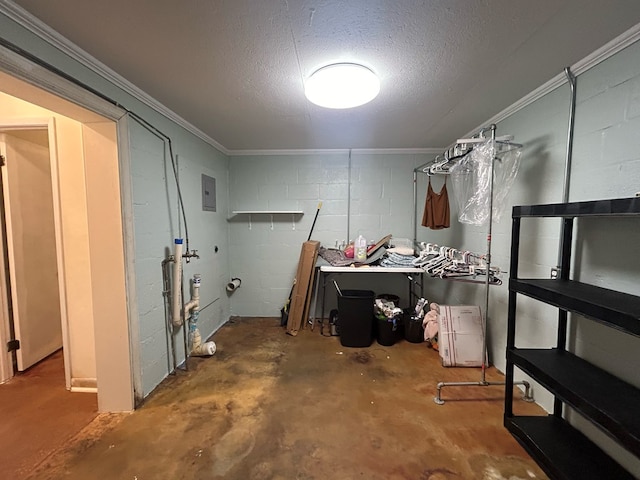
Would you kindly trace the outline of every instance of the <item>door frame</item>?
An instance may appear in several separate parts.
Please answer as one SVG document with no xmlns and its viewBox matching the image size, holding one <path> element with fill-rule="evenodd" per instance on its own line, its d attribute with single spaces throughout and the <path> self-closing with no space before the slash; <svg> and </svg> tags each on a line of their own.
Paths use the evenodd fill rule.
<svg viewBox="0 0 640 480">
<path fill-rule="evenodd" d="M 53 215 L 56 249 L 56 263 L 58 271 L 58 290 L 60 306 L 63 351 L 65 378 L 65 386 L 67 390 L 71 390 L 71 363 L 69 329 L 67 311 L 67 302 L 62 235 L 62 221 L 59 182 L 59 175 L 55 123 L 55 117 L 47 118 L 26 118 L 19 121 L 0 121 L 0 132 L 16 130 L 47 130 L 52 191 Z M 4 290 L 2 295 L 4 324 L 0 331 L 0 345 L 5 345 L 9 339 L 8 316 L 8 302 L 14 301 L 6 293 L 6 288 L 0 287 Z M 11 355 L 8 351 L 6 355 L 0 355 L 0 371 L 2 375 L 0 382 L 8 381 L 15 373 Z M 4 285 L 6 285 L 6 279 L 2 278 Z M 10 240 L 8 231 L 6 240 Z M 14 259 L 9 258 L 10 265 Z M 5 246 L 10 252 L 9 245 Z M 12 291 L 16 287 L 12 285 Z M 9 193 L 5 190 L 5 195 Z"/>
<path fill-rule="evenodd" d="M 128 147 L 128 132 L 127 111 L 7 48 L 0 46 L 0 77 L 26 84 L 34 90 L 33 95 L 39 99 L 38 104 L 49 109 L 51 98 L 68 100 L 65 110 L 57 112 L 85 124 L 97 121 L 96 115 L 115 123 L 117 131 L 116 148 L 117 163 L 114 167 L 118 169 L 119 177 L 117 184 L 119 188 L 120 220 L 119 226 L 121 247 L 117 247 L 115 253 L 123 258 L 124 280 L 118 277 L 118 281 L 124 283 L 122 292 L 124 299 L 118 298 L 117 317 L 109 316 L 94 307 L 97 381 L 98 385 L 98 409 L 102 412 L 133 411 L 143 391 L 140 373 L 140 345 L 137 324 L 137 295 L 135 285 L 135 270 L 134 266 L 135 250 L 133 242 L 133 211 L 130 173 L 130 153 Z M 95 275 L 100 278 L 105 265 L 101 264 L 96 269 Z M 86 120 L 87 114 L 79 111 L 80 109 L 93 115 L 93 120 Z"/>
<path fill-rule="evenodd" d="M 6 382 L 12 378 L 14 374 L 12 354 L 5 347 L 11 337 L 9 321 L 9 311 L 8 306 L 11 300 L 7 294 L 7 288 L 0 288 L 0 320 L 0 349 L 0 384 Z M 0 264 L 0 281 L 2 285 L 7 285 L 6 271 L 8 267 L 5 262 L 5 253 L 7 248 L 4 244 L 6 238 L 4 225 L 0 225 L 0 228 L 4 231 L 0 231 L 0 255 L 4 256 Z M 0 155 L 5 154 L 1 150 Z"/>
</svg>

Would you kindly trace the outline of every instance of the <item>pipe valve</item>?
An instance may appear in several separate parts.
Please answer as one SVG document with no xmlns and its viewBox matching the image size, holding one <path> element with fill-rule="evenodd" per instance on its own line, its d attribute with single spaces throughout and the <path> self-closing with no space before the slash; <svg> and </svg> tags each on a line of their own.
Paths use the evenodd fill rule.
<svg viewBox="0 0 640 480">
<path fill-rule="evenodd" d="M 185 258 L 187 263 L 189 263 L 191 259 L 191 258 L 195 258 L 199 259 L 200 258 L 197 252 L 197 250 L 190 250 L 192 251 L 187 251 L 187 252 L 183 254 L 183 258 Z"/>
</svg>

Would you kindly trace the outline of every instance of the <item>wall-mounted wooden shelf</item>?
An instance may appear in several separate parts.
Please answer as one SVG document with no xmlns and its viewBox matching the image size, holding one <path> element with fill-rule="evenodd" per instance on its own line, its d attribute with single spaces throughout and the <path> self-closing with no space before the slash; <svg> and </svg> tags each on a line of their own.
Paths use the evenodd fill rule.
<svg viewBox="0 0 640 480">
<path fill-rule="evenodd" d="M 269 215 L 271 220 L 271 230 L 275 229 L 274 228 L 274 222 L 273 215 L 291 215 L 292 230 L 295 230 L 295 216 L 304 214 L 303 210 L 237 210 L 232 212 L 232 216 L 241 215 L 248 215 L 249 217 L 248 227 L 250 231 L 252 227 L 252 215 Z"/>
<path fill-rule="evenodd" d="M 232 211 L 232 214 L 236 215 L 245 214 L 265 214 L 269 215 L 282 214 L 291 214 L 295 215 L 305 213 L 301 210 L 241 210 L 236 211 Z"/>
</svg>

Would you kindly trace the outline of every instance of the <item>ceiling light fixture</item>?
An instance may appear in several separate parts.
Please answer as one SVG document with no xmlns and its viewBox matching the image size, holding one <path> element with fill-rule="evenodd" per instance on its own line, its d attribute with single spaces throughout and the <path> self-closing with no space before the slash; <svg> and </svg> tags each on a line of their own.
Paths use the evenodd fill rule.
<svg viewBox="0 0 640 480">
<path fill-rule="evenodd" d="M 353 108 L 367 103 L 374 99 L 380 91 L 380 82 L 376 75 L 368 68 L 358 64 L 348 63 L 338 63 L 323 67 L 314 72 L 307 80 L 305 87 L 305 94 L 309 101 L 317 105 L 328 108 L 339 109 Z"/>
</svg>

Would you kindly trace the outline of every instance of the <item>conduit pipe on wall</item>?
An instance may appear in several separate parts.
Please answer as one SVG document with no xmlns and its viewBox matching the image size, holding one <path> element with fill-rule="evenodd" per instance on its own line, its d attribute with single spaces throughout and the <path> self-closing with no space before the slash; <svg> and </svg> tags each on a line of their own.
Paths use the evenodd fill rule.
<svg viewBox="0 0 640 480">
<path fill-rule="evenodd" d="M 567 203 L 569 199 L 571 168 L 575 120 L 576 98 L 576 78 L 571 71 L 569 67 L 565 67 L 564 72 L 570 85 L 570 101 L 569 122 L 567 136 L 567 143 L 563 186 L 562 203 Z M 557 269 L 560 270 L 564 240 L 564 221 L 563 221 L 561 230 L 558 253 Z"/>
<path fill-rule="evenodd" d="M 562 202 L 567 203 L 569 198 L 569 194 L 572 154 L 575 120 L 576 98 L 576 78 L 571 71 L 569 67 L 565 67 L 564 71 L 570 86 L 571 95 L 570 102 L 569 123 L 567 137 L 567 143 L 566 158 L 564 176 L 563 195 Z"/>
<path fill-rule="evenodd" d="M 174 259 L 172 255 L 162 260 L 161 264 L 163 285 L 163 296 L 164 300 L 163 304 L 164 308 L 164 314 L 165 324 L 169 326 L 172 304 L 171 300 L 172 294 L 171 283 L 169 279 L 171 275 L 168 271 L 168 264 L 173 263 Z M 168 356 L 170 354 L 172 361 L 172 369 L 170 373 L 174 373 L 177 368 L 176 352 L 174 336 L 172 333 L 170 336 L 171 341 L 170 342 L 171 352 L 168 352 Z"/>
<path fill-rule="evenodd" d="M 350 242 L 350 235 L 351 213 L 351 188 L 352 182 L 351 184 L 352 166 L 352 149 L 349 149 L 348 158 L 348 177 L 347 182 L 348 180 L 347 199 L 347 223 L 346 228 L 347 238 L 347 242 Z"/>
</svg>

